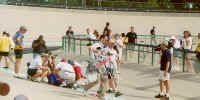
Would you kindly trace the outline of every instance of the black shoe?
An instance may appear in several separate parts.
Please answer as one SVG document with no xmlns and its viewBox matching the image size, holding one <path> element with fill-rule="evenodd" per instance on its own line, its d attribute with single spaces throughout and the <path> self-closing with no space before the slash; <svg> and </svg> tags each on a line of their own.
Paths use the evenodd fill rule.
<svg viewBox="0 0 200 100">
<path fill-rule="evenodd" d="M 105 92 L 108 93 L 113 93 L 115 92 L 110 89 L 109 89 Z"/>
<path fill-rule="evenodd" d="M 156 98 L 161 98 L 165 96 L 159 94 L 154 97 Z"/>
<path fill-rule="evenodd" d="M 99 94 L 103 92 L 98 90 L 97 93 L 98 94 Z"/>
<path fill-rule="evenodd" d="M 1 67 L 7 69 L 10 67 Z"/>
<path fill-rule="evenodd" d="M 124 95 L 120 92 L 116 92 L 115 95 L 115 97 L 120 97 L 118 96 Z"/>
</svg>

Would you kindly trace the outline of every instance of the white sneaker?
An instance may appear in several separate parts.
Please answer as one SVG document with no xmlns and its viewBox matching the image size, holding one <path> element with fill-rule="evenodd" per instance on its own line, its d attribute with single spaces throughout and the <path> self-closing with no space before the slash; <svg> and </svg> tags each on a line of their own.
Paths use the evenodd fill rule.
<svg viewBox="0 0 200 100">
<path fill-rule="evenodd" d="M 39 83 L 41 82 L 41 78 L 39 77 L 34 80 L 32 81 L 36 82 L 40 82 Z"/>
<path fill-rule="evenodd" d="M 48 81 L 47 77 L 44 78 L 40 81 L 47 83 L 48 83 Z"/>
<path fill-rule="evenodd" d="M 17 78 L 21 78 L 19 73 L 15 73 L 14 72 L 13 77 Z"/>
</svg>

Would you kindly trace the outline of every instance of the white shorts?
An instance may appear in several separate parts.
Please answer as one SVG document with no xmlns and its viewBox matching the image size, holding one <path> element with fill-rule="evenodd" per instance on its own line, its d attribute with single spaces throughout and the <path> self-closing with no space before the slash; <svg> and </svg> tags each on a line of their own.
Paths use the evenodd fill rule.
<svg viewBox="0 0 200 100">
<path fill-rule="evenodd" d="M 75 81 L 75 73 L 72 73 L 60 71 L 59 73 L 58 73 L 61 78 L 65 80 L 68 80 Z"/>
<path fill-rule="evenodd" d="M 170 73 L 167 73 L 167 74 L 166 78 L 164 75 L 164 71 L 160 71 L 160 80 L 164 81 L 169 80 L 170 80 Z"/>
</svg>

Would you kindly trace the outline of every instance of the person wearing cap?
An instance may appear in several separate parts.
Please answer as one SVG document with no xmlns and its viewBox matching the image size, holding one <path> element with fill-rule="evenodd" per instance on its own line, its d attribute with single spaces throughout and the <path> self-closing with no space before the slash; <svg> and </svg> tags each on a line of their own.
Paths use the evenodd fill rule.
<svg viewBox="0 0 200 100">
<path fill-rule="evenodd" d="M 173 60 L 175 63 L 176 64 L 180 63 L 179 62 L 179 58 L 177 58 L 181 56 L 181 52 L 176 49 L 181 49 L 181 45 L 179 40 L 175 38 L 177 37 L 173 36 L 170 38 L 171 43 L 172 41 L 173 47 L 172 48 L 176 50 L 173 50 Z"/>
<path fill-rule="evenodd" d="M 90 82 L 86 85 L 84 87 L 84 93 L 87 93 L 88 90 L 95 86 L 99 83 L 100 83 L 99 90 L 98 89 L 99 97 L 100 99 L 104 99 L 105 93 L 106 93 L 106 89 L 107 77 L 108 79 L 107 75 L 104 75 L 104 74 L 106 71 L 105 66 L 104 64 L 100 64 L 100 66 L 99 64 L 97 68 L 95 65 L 90 66 L 93 68 L 91 69 L 95 69 L 95 72 L 93 72 L 87 71 L 90 73 L 97 73 L 97 79 L 94 81 Z M 93 63 L 97 63 L 97 64 L 102 62 L 102 57 L 103 57 L 105 53 L 104 50 L 106 48 L 104 48 L 106 41 L 105 35 L 103 35 L 100 37 L 100 41 L 97 43 L 93 44 L 90 48 L 90 49 L 92 52 L 92 59 L 90 60 L 92 64 Z M 91 68 L 87 69 L 89 68 L 86 69 L 88 70 Z M 89 65 L 91 65 L 90 63 Z"/>
<path fill-rule="evenodd" d="M 37 82 L 40 82 L 51 73 L 50 68 L 48 66 L 49 56 L 46 54 L 41 54 L 41 56 L 38 56 L 34 59 L 33 60 L 28 67 L 28 71 L 27 72 L 30 79 Z"/>
<path fill-rule="evenodd" d="M 73 83 L 75 80 L 76 76 L 73 66 L 69 64 L 66 60 L 67 59 L 62 59 L 61 61 L 56 64 L 55 73 L 58 79 L 62 81 L 62 82 L 66 82 L 67 81 L 71 83 Z"/>
<path fill-rule="evenodd" d="M 0 63 L 3 56 L 5 59 L 5 64 L 6 64 L 4 68 L 9 68 L 9 61 L 8 57 L 10 49 L 11 44 L 11 40 L 10 39 L 7 35 L 9 33 L 3 32 L 3 36 L 1 37 L 0 38 Z"/>
<path fill-rule="evenodd" d="M 154 97 L 157 98 L 165 97 L 169 100 L 170 84 L 170 80 L 171 64 L 171 54 L 169 49 L 168 48 L 168 41 L 163 41 L 160 47 L 161 47 L 161 53 L 162 51 L 161 56 L 160 65 L 161 63 L 160 68 L 160 92 L 159 94 Z M 164 96 L 164 91 L 163 89 L 165 88 L 163 88 L 165 85 L 166 93 Z"/>
<path fill-rule="evenodd" d="M 20 31 L 17 31 L 13 38 L 15 45 L 15 46 L 14 50 L 16 59 L 15 63 L 15 67 L 14 72 L 15 72 L 14 76 L 16 77 L 20 77 L 19 72 L 19 68 L 22 61 L 23 51 L 23 43 L 24 35 L 27 31 L 26 27 L 25 26 L 21 26 L 19 30 Z"/>
</svg>

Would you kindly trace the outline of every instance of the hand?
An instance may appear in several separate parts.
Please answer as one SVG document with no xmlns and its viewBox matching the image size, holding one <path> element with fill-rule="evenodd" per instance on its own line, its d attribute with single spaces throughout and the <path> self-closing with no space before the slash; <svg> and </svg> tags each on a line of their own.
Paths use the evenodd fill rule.
<svg viewBox="0 0 200 100">
<path fill-rule="evenodd" d="M 167 77 L 167 71 L 164 72 L 164 77 Z"/>
</svg>

